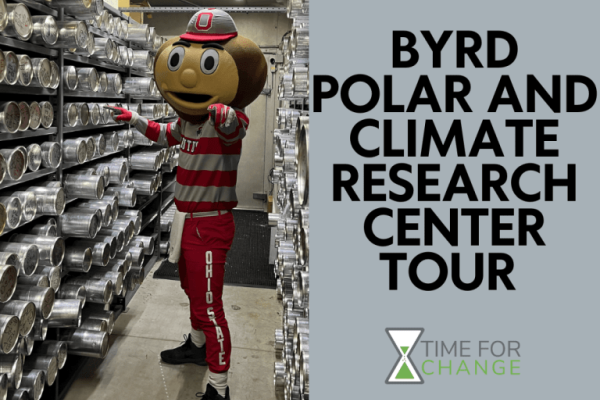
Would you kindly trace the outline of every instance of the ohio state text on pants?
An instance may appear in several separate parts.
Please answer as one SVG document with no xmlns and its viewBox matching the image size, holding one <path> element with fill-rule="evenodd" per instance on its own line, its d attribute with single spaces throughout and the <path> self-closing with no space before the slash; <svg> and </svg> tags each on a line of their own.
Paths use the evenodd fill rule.
<svg viewBox="0 0 600 400">
<path fill-rule="evenodd" d="M 224 312 L 222 298 L 224 279 L 224 268 L 227 253 L 231 246 L 235 232 L 234 215 L 230 212 L 219 216 L 186 219 L 184 227 L 181 244 L 181 255 L 179 261 L 179 270 L 181 285 L 188 296 L 190 301 L 190 319 L 194 329 L 203 331 L 206 337 L 206 360 L 210 371 L 216 373 L 228 371 L 230 365 L 231 341 L 228 325 Z"/>
</svg>

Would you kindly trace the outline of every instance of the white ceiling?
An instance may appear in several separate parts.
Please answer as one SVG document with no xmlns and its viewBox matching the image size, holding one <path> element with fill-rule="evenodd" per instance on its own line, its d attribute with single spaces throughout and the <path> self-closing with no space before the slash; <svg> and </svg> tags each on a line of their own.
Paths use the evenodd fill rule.
<svg viewBox="0 0 600 400">
<path fill-rule="evenodd" d="M 162 7 L 168 6 L 171 7 L 191 7 L 190 2 L 201 7 L 211 6 L 218 7 L 285 7 L 287 4 L 287 0 L 211 0 L 187 0 L 183 1 L 179 0 L 147 0 L 151 6 Z M 131 1 L 132 4 L 138 3 L 138 1 Z"/>
</svg>

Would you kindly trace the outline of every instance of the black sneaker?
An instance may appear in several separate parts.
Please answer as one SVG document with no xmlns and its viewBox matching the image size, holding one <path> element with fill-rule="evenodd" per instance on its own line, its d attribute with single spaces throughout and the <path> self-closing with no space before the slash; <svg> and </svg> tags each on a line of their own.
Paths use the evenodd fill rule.
<svg viewBox="0 0 600 400">
<path fill-rule="evenodd" d="M 229 391 L 229 387 L 227 387 L 226 392 L 226 396 L 224 397 L 220 396 L 216 389 L 212 386 L 212 385 L 208 384 L 207 385 L 205 393 L 200 392 L 196 393 L 196 397 L 200 397 L 200 400 L 230 400 Z"/>
<path fill-rule="evenodd" d="M 198 347 L 194 345 L 191 339 L 191 335 L 184 335 L 185 340 L 181 346 L 174 349 L 168 350 L 161 352 L 161 358 L 165 363 L 172 364 L 176 364 L 193 363 L 202 366 L 206 366 L 206 346 Z"/>
</svg>

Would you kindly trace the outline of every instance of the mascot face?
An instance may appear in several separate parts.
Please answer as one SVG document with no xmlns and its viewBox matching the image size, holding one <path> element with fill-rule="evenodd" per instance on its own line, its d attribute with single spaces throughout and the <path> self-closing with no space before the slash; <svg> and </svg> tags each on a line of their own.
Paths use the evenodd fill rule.
<svg viewBox="0 0 600 400">
<path fill-rule="evenodd" d="M 173 38 L 162 45 L 156 56 L 154 73 L 157 86 L 166 101 L 172 106 L 182 119 L 192 122 L 198 122 L 208 114 L 208 106 L 219 103 L 238 108 L 244 108 L 257 98 L 265 84 L 267 67 L 264 57 L 259 47 L 252 41 L 238 34 L 232 19 L 229 15 L 219 10 L 203 10 L 194 15 L 188 26 L 188 32 L 180 37 Z M 202 30 L 208 24 L 208 29 Z"/>
</svg>

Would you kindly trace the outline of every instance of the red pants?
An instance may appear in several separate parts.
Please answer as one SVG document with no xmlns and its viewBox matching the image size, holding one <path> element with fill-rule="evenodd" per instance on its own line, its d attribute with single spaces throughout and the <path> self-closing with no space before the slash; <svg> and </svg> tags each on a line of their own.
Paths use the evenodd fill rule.
<svg viewBox="0 0 600 400">
<path fill-rule="evenodd" d="M 190 318 L 193 329 L 203 331 L 206 337 L 206 359 L 210 372 L 217 373 L 228 371 L 230 366 L 231 340 L 227 321 L 225 317 L 222 300 L 224 280 L 224 268 L 227 253 L 231 246 L 234 237 L 235 229 L 233 216 L 231 212 L 222 215 L 211 217 L 189 218 L 185 223 L 181 243 L 181 254 L 179 262 L 179 272 L 181 284 L 190 301 Z"/>
</svg>

